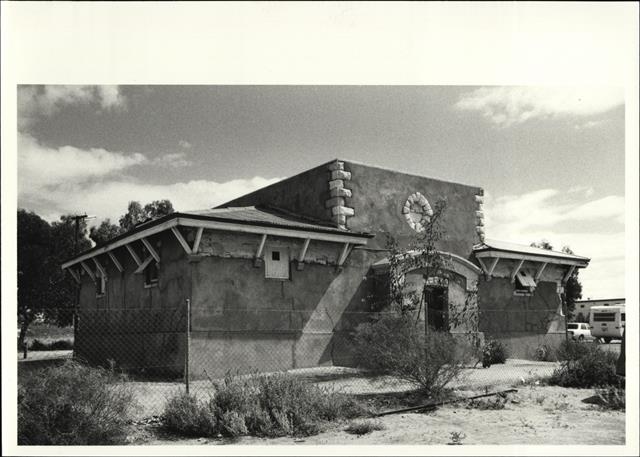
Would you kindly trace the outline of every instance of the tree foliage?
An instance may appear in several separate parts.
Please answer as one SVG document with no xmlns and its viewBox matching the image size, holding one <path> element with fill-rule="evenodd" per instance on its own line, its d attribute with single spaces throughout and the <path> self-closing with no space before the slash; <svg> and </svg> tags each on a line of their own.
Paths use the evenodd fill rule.
<svg viewBox="0 0 640 457">
<path fill-rule="evenodd" d="M 29 326 L 36 318 L 41 317 L 62 326 L 69 325 L 72 321 L 72 311 L 75 301 L 75 286 L 70 278 L 59 268 L 62 262 L 73 255 L 75 247 L 75 221 L 72 216 L 62 216 L 60 220 L 50 224 L 34 213 L 22 209 L 17 212 L 18 270 L 18 323 L 20 327 L 20 343 L 24 348 L 24 340 Z M 77 252 L 90 247 L 90 243 L 86 237 L 86 225 L 83 220 L 79 225 Z"/>
<path fill-rule="evenodd" d="M 121 229 L 118 225 L 112 224 L 109 218 L 103 220 L 99 226 L 95 227 L 91 227 L 90 231 L 89 236 L 97 245 L 101 245 L 106 243 L 106 242 L 122 233 Z"/>
</svg>

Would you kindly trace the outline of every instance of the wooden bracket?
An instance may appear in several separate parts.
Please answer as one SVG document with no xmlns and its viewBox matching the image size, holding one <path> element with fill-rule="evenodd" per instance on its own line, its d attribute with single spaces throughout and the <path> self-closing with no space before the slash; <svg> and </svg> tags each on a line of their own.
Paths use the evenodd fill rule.
<svg viewBox="0 0 640 457">
<path fill-rule="evenodd" d="M 254 265 L 255 267 L 259 267 L 260 266 L 262 262 L 262 258 L 265 245 L 267 237 L 267 234 L 263 234 L 258 248 L 256 254 L 254 261 Z"/>
<path fill-rule="evenodd" d="M 153 247 L 149 241 L 145 238 L 141 238 L 142 243 L 143 243 L 151 255 L 156 261 L 158 263 L 160 263 L 160 257 L 156 250 Z M 173 226 L 172 229 L 174 228 Z"/>
<path fill-rule="evenodd" d="M 548 263 L 547 262 L 543 262 L 538 269 L 534 278 L 535 282 L 537 283 L 541 276 Z"/>
<path fill-rule="evenodd" d="M 516 276 L 519 271 L 524 263 L 525 259 L 521 259 L 518 263 L 516 267 L 514 269 L 511 274 L 511 282 L 514 283 L 515 281 Z"/>
<path fill-rule="evenodd" d="M 137 266 L 139 266 L 143 263 L 142 262 L 139 257 L 133 249 L 130 244 L 126 244 L 125 246 L 128 251 L 129 252 L 136 263 Z"/>
<path fill-rule="evenodd" d="M 78 273 L 71 268 L 68 268 L 67 270 L 78 284 L 81 284 L 81 281 Z"/>
<path fill-rule="evenodd" d="M 138 274 L 142 273 L 151 262 L 154 261 L 154 257 L 153 256 L 149 256 L 144 260 L 134 272 L 134 274 Z"/>
<path fill-rule="evenodd" d="M 102 266 L 97 259 L 97 257 L 93 257 L 92 259 L 96 266 L 96 267 L 100 274 L 103 279 L 107 280 L 107 274 L 105 270 Z"/>
<path fill-rule="evenodd" d="M 90 278 L 95 284 L 96 282 L 96 278 L 94 272 L 88 267 L 84 261 L 81 262 L 81 265 L 84 269 Z"/>
<path fill-rule="evenodd" d="M 125 270 L 124 269 L 118 260 L 113 252 L 109 251 L 108 254 L 110 258 L 120 273 L 121 273 Z"/>
<path fill-rule="evenodd" d="M 303 270 L 304 268 L 304 261 L 310 242 L 310 238 L 307 238 L 304 242 L 303 246 L 298 257 L 297 269 L 299 270 Z"/>
<path fill-rule="evenodd" d="M 197 254 L 199 249 L 199 247 L 202 237 L 204 228 L 200 226 L 197 230 L 195 239 L 192 250 L 191 254 Z"/>
<path fill-rule="evenodd" d="M 188 255 L 192 254 L 192 250 L 191 248 L 180 232 L 177 227 L 171 227 L 171 230 L 182 247 L 186 253 Z M 145 245 L 146 247 L 146 242 Z"/>
</svg>

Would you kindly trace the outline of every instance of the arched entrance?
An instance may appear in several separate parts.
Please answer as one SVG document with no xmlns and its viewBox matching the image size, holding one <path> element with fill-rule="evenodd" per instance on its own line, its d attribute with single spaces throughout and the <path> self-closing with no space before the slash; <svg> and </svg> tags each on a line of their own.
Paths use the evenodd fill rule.
<svg viewBox="0 0 640 457">
<path fill-rule="evenodd" d="M 477 312 L 477 306 L 475 302 L 475 293 L 479 276 L 481 270 L 471 262 L 461 257 L 451 253 L 439 251 L 442 268 L 435 272 L 428 271 L 425 264 L 427 260 L 418 252 L 409 251 L 393 261 L 393 268 L 402 285 L 403 305 L 415 312 L 417 319 L 424 321 L 428 326 L 437 330 L 446 330 L 455 333 L 467 332 L 476 328 L 474 320 L 478 317 L 472 314 Z M 371 266 L 377 275 L 387 275 L 390 281 L 391 269 L 390 259 L 384 259 Z"/>
</svg>

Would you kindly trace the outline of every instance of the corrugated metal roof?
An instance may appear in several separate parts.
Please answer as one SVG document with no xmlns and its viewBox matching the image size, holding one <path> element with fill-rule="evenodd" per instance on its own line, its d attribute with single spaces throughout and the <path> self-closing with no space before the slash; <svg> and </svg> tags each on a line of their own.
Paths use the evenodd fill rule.
<svg viewBox="0 0 640 457">
<path fill-rule="evenodd" d="M 582 260 L 589 260 L 588 258 L 557 251 L 548 250 L 525 245 L 501 241 L 485 239 L 483 243 L 474 246 L 474 251 L 478 252 L 490 250 L 495 250 L 519 253 L 524 254 L 537 255 L 551 257 L 555 257 L 567 259 Z"/>
<path fill-rule="evenodd" d="M 183 214 L 211 218 L 232 222 L 240 222 L 261 224 L 289 228 L 328 232 L 333 232 L 342 234 L 357 233 L 340 229 L 327 223 L 288 212 L 277 208 L 248 206 L 249 207 L 233 207 L 181 212 Z"/>
</svg>

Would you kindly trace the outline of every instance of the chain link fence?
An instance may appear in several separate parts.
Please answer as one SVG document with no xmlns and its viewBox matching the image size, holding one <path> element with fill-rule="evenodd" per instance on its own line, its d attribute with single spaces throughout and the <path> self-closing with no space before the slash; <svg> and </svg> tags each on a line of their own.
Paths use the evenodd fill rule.
<svg viewBox="0 0 640 457">
<path fill-rule="evenodd" d="M 353 333 L 357 325 L 381 317 L 381 313 L 355 312 L 343 317 L 328 331 L 314 319 L 314 311 L 277 310 L 273 309 L 227 311 L 211 320 L 193 319 L 188 301 L 173 308 L 102 309 L 81 311 L 77 317 L 77 328 L 56 329 L 55 325 L 47 325 L 50 335 L 34 323 L 26 344 L 30 347 L 26 360 L 20 350 L 18 357 L 19 378 L 32 371 L 73 359 L 95 366 L 105 367 L 126 375 L 123 379 L 132 390 L 139 405 L 138 418 L 160 416 L 168 398 L 187 391 L 203 399 L 212 394 L 215 383 L 227 376 L 243 376 L 259 373 L 285 372 L 317 385 L 355 396 L 367 396 L 412 390 L 416 387 L 405 380 L 389 376 L 375 375 L 361 368 L 354 346 Z M 554 352 L 567 337 L 563 327 L 549 333 L 519 332 L 478 332 L 473 335 L 478 345 L 476 356 L 467 360 L 459 376 L 447 386 L 455 389 L 472 391 L 507 388 L 550 376 L 559 365 Z M 495 360 L 491 365 L 483 364 L 482 352 L 491 341 L 503 350 L 504 360 Z M 502 321 L 517 328 L 526 326 L 527 319 L 520 311 L 502 317 Z M 480 313 L 479 322 L 496 320 L 496 313 L 509 313 L 504 310 L 487 310 Z M 601 346 L 606 350 L 617 352 L 620 345 L 615 343 Z M 462 341 L 472 333 L 454 333 L 454 337 Z M 301 325 L 290 325 L 297 320 Z"/>
</svg>

